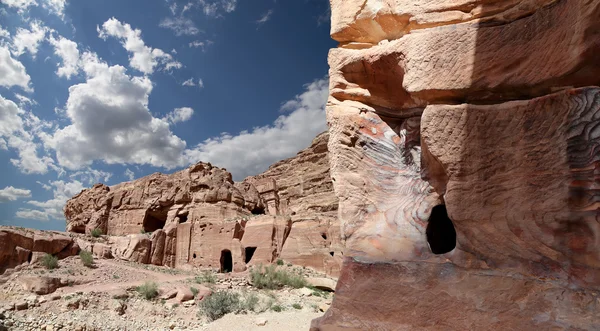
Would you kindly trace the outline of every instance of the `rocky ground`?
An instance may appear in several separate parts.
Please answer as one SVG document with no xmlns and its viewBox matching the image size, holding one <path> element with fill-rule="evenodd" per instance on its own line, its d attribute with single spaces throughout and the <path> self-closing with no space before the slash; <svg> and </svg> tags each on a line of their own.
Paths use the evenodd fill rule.
<svg viewBox="0 0 600 331">
<path fill-rule="evenodd" d="M 286 287 L 276 290 L 262 290 L 252 286 L 249 272 L 221 274 L 205 270 L 189 270 L 183 271 L 116 260 L 96 260 L 92 268 L 84 267 L 79 257 L 73 256 L 59 261 L 59 267 L 50 271 L 38 263 L 19 267 L 0 276 L 0 330 L 203 330 L 308 330 L 311 320 L 321 315 L 331 302 L 333 294 L 318 290 L 306 288 L 295 289 Z M 230 314 L 211 322 L 205 315 L 200 305 L 205 296 L 220 291 L 237 292 L 242 300 L 249 297 L 255 297 L 255 303 L 243 313 Z M 158 296 L 150 300 L 144 299 L 135 287 L 154 281 L 158 286 Z M 301 273 L 308 279 L 324 276 L 310 269 L 286 265 L 278 267 L 289 271 Z"/>
</svg>

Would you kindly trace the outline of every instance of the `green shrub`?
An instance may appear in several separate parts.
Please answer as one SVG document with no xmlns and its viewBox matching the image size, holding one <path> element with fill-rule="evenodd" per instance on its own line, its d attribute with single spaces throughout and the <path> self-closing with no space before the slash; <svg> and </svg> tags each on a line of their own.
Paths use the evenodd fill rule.
<svg viewBox="0 0 600 331">
<path fill-rule="evenodd" d="M 296 303 L 295 303 L 291 306 L 294 308 L 298 310 L 302 309 L 302 306 L 300 304 Z"/>
<path fill-rule="evenodd" d="M 200 313 L 204 315 L 211 321 L 213 321 L 218 319 L 229 313 L 238 313 L 241 309 L 241 305 L 240 298 L 238 293 L 223 291 L 217 291 L 210 296 L 202 300 L 200 304 Z"/>
<path fill-rule="evenodd" d="M 50 269 L 50 270 L 58 268 L 58 258 L 54 256 L 49 254 L 45 254 L 41 259 L 41 263 L 46 269 Z"/>
<path fill-rule="evenodd" d="M 103 233 L 101 229 L 96 228 L 91 231 L 91 236 L 95 238 L 97 238 L 103 235 Z"/>
<path fill-rule="evenodd" d="M 271 308 L 272 311 L 278 312 L 282 312 L 284 310 L 280 305 L 276 304 L 277 305 L 273 305 Z"/>
<path fill-rule="evenodd" d="M 142 285 L 137 287 L 136 290 L 139 294 L 147 300 L 151 300 L 158 296 L 158 287 L 156 283 L 152 282 L 146 282 Z"/>
<path fill-rule="evenodd" d="M 276 262 L 276 263 L 278 266 L 282 266 L 284 265 L 284 261 L 282 259 L 278 259 Z"/>
<path fill-rule="evenodd" d="M 302 288 L 308 284 L 302 275 L 289 272 L 283 269 L 277 269 L 273 264 L 265 267 L 259 266 L 251 270 L 250 274 L 253 286 L 254 286 L 260 289 L 279 289 L 285 286 L 289 286 L 295 288 Z"/>
<path fill-rule="evenodd" d="M 92 267 L 94 263 L 94 259 L 92 253 L 88 251 L 84 250 L 82 250 L 79 254 L 79 256 L 84 266 L 88 267 Z"/>
<path fill-rule="evenodd" d="M 212 284 L 216 283 L 217 277 L 209 271 L 204 271 L 202 274 L 195 277 L 195 282 L 199 284 Z"/>
<path fill-rule="evenodd" d="M 190 287 L 191 292 L 192 292 L 194 297 L 196 297 L 199 292 L 199 290 L 198 289 L 194 287 Z"/>
<path fill-rule="evenodd" d="M 259 302 L 260 301 L 258 296 L 254 293 L 248 293 L 244 298 L 242 305 L 242 309 L 246 311 L 258 312 L 257 310 Z"/>
</svg>

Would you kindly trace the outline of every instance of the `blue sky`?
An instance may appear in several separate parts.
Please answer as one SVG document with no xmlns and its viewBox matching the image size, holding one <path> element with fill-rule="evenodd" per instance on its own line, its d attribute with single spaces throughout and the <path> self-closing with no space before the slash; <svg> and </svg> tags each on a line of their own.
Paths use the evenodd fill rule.
<svg viewBox="0 0 600 331">
<path fill-rule="evenodd" d="M 326 129 L 324 106 L 327 95 L 327 51 L 336 45 L 329 37 L 329 9 L 327 0 L 118 0 L 0 0 L 0 224 L 49 229 L 64 230 L 63 205 L 68 198 L 99 181 L 111 185 L 157 172 L 171 173 L 199 161 L 211 162 L 232 172 L 236 181 L 263 171 L 272 163 L 294 155 L 309 144 L 316 135 Z"/>
</svg>

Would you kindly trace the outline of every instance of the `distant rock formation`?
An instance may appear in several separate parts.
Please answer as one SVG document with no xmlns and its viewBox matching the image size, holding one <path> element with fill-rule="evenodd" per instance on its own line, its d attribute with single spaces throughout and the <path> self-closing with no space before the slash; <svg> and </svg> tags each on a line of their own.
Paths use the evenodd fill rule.
<svg viewBox="0 0 600 331">
<path fill-rule="evenodd" d="M 600 330 L 600 224 L 598 180 L 600 153 L 600 70 L 600 0 L 448 0 L 432 1 L 410 0 L 332 0 L 332 37 L 341 44 L 330 52 L 330 96 L 327 107 L 332 180 L 338 197 L 342 236 L 345 240 L 345 256 L 333 304 L 324 317 L 313 322 L 313 330 L 483 330 L 504 329 L 535 330 L 563 329 Z"/>
<path fill-rule="evenodd" d="M 273 262 L 280 258 L 295 264 L 310 266 L 334 276 L 338 275 L 341 265 L 342 247 L 337 219 L 337 201 L 329 174 L 329 161 L 327 151 L 328 133 L 323 133 L 313 140 L 312 145 L 294 157 L 278 162 L 263 174 L 247 178 L 241 182 L 233 182 L 230 172 L 206 163 L 200 163 L 170 175 L 156 174 L 110 187 L 100 184 L 85 190 L 68 201 L 64 209 L 68 232 L 91 234 L 94 229 L 111 236 L 109 240 L 89 243 L 79 239 L 79 244 L 98 256 L 119 258 L 136 262 L 177 267 L 188 265 L 217 268 L 223 271 L 244 271 L 247 265 Z"/>
</svg>

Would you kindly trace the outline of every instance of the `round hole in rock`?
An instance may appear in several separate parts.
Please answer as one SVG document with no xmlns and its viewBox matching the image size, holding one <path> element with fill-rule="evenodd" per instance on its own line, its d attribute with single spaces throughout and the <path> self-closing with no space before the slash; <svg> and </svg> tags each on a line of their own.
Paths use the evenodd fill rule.
<svg viewBox="0 0 600 331">
<path fill-rule="evenodd" d="M 426 231 L 427 240 L 432 253 L 437 254 L 444 254 L 453 250 L 456 246 L 456 232 L 453 224 L 447 213 L 446 206 L 444 205 L 438 205 L 433 208 L 428 223 Z"/>
<path fill-rule="evenodd" d="M 197 259 L 197 256 L 195 252 L 193 255 L 194 260 L 196 257 Z"/>
</svg>

